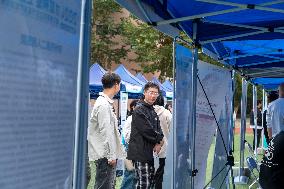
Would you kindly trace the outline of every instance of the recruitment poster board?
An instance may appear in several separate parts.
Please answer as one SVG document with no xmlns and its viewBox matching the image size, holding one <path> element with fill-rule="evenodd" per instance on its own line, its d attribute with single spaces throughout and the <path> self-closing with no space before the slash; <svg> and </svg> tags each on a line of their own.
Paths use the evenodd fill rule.
<svg viewBox="0 0 284 189">
<path fill-rule="evenodd" d="M 72 178 L 75 121 L 76 111 L 76 95 L 78 60 L 81 5 L 81 1 L 73 0 L 6 0 L 0 2 L 0 69 L 0 150 L 0 189 L 9 189 L 29 188 L 30 189 L 71 188 Z"/>
<path fill-rule="evenodd" d="M 173 100 L 174 106 L 174 114 L 173 121 L 175 122 L 174 126 L 170 131 L 170 137 L 168 142 L 168 146 L 165 169 L 164 177 L 163 188 L 190 188 L 191 182 L 191 171 L 190 173 L 191 165 L 191 159 L 190 152 L 192 148 L 191 145 L 192 131 L 191 122 L 191 109 L 190 111 L 191 103 L 191 89 L 192 61 L 193 61 L 192 52 L 188 49 L 180 45 L 176 45 L 176 95 Z"/>
<path fill-rule="evenodd" d="M 222 100 L 221 104 L 223 104 L 223 107 L 219 107 L 221 108 L 221 112 L 219 118 L 217 118 L 219 123 L 220 133 L 217 129 L 217 131 L 215 148 L 213 165 L 212 176 L 211 178 L 215 177 L 219 172 L 219 174 L 216 178 L 212 180 L 211 187 L 214 188 L 220 188 L 224 189 L 227 188 L 227 184 L 229 183 L 229 178 L 230 172 L 228 172 L 229 166 L 226 165 L 227 161 L 227 155 L 225 150 L 225 146 L 229 153 L 230 149 L 231 151 L 230 140 L 229 135 L 231 134 L 230 131 L 232 130 L 231 119 L 233 113 L 232 110 L 233 110 L 232 105 L 233 96 L 231 76 L 230 72 L 228 70 L 224 70 L 223 77 L 223 83 L 222 87 L 223 95 L 220 100 L 221 101 Z M 223 138 L 224 141 L 224 145 L 222 139 Z M 221 136 L 220 131 L 223 135 Z M 228 167 L 224 169 L 223 170 L 224 167 Z M 220 171 L 223 169 L 222 173 Z M 223 182 L 224 178 L 226 180 Z"/>
<path fill-rule="evenodd" d="M 196 162 L 196 169 L 198 169 L 198 173 L 195 179 L 195 188 L 203 188 L 205 185 L 206 170 L 207 166 L 207 161 L 209 149 L 212 143 L 213 136 L 216 131 L 217 127 L 215 120 L 207 100 L 198 80 L 197 89 L 197 115 L 196 138 L 196 150 L 195 154 Z M 231 74 L 229 70 L 210 64 L 200 61 L 198 63 L 198 74 L 201 82 L 203 86 L 213 110 L 217 120 L 220 121 L 221 115 L 223 113 L 225 113 L 225 105 L 228 100 L 226 96 L 231 90 Z M 224 149 L 223 145 L 218 147 Z M 225 127 L 226 124 L 219 125 Z"/>
<path fill-rule="evenodd" d="M 193 61 L 192 52 L 188 49 L 177 44 L 176 51 L 176 92 L 174 101 L 175 105 L 175 116 L 174 114 L 175 127 L 170 132 L 170 136 L 167 154 L 166 163 L 164 185 L 165 188 L 190 188 L 191 166 L 191 153 L 192 147 L 191 140 L 192 136 L 191 113 L 191 86 L 192 64 Z M 205 180 L 208 154 L 210 146 L 212 142 L 213 136 L 216 130 L 216 123 L 205 95 L 198 80 L 197 83 L 197 90 L 196 115 L 197 121 L 196 126 L 195 157 L 195 168 L 199 171 L 194 179 L 194 188 L 203 188 L 205 185 Z M 198 61 L 198 75 L 211 104 L 217 119 L 219 119 L 222 111 L 225 105 L 225 98 L 226 92 L 229 88 L 231 83 L 231 75 L 229 71 L 225 69 L 200 61 Z"/>
</svg>

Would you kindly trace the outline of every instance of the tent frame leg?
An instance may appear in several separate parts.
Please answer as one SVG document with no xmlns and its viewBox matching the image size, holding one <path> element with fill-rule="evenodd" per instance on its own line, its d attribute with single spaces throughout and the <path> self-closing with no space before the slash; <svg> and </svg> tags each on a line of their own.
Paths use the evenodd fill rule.
<svg viewBox="0 0 284 189">
<path fill-rule="evenodd" d="M 245 145 L 244 140 L 245 140 L 246 122 L 246 117 L 247 99 L 247 82 L 243 77 L 242 80 L 242 89 L 241 108 L 241 118 L 240 141 L 240 161 L 239 170 L 239 174 L 234 180 L 236 184 L 247 184 L 248 182 L 248 177 L 243 173 L 245 173 L 244 168 L 244 149 Z"/>
</svg>

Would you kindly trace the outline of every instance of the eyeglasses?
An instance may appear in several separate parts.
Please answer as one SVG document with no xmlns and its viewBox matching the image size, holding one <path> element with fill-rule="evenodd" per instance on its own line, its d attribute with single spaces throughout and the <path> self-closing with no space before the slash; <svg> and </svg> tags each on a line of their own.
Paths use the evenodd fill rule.
<svg viewBox="0 0 284 189">
<path fill-rule="evenodd" d="M 150 91 L 148 91 L 148 94 L 154 96 L 158 96 L 160 94 L 158 92 Z"/>
</svg>

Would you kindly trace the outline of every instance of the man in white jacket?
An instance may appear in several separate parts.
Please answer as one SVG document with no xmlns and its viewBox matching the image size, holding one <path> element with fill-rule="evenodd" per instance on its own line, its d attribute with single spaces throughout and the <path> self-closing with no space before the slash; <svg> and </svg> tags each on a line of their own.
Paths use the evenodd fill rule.
<svg viewBox="0 0 284 189">
<path fill-rule="evenodd" d="M 163 132 L 164 136 L 163 141 L 164 141 L 164 145 L 162 146 L 161 150 L 158 155 L 159 157 L 159 167 L 156 172 L 155 177 L 155 188 L 158 189 L 162 189 L 162 185 L 163 179 L 164 170 L 166 155 L 167 146 L 170 132 L 172 119 L 172 115 L 170 111 L 164 108 L 164 100 L 162 95 L 160 95 L 154 104 L 154 108 L 159 118 L 160 122 L 160 126 Z"/>
<path fill-rule="evenodd" d="M 113 110 L 113 102 L 112 98 L 119 92 L 120 88 L 120 83 L 121 79 L 117 74 L 113 73 L 107 73 L 102 77 L 103 91 L 97 99 L 90 116 L 90 124 L 88 128 L 88 151 L 89 161 L 95 161 L 96 166 L 95 189 L 113 189 L 115 184 L 116 170 L 116 165 L 117 159 L 121 159 L 125 156 L 124 154 L 122 145 L 120 141 L 120 136 L 118 130 L 118 124 L 116 116 Z"/>
<path fill-rule="evenodd" d="M 267 121 L 268 135 L 270 139 L 279 133 L 279 132 L 284 131 L 284 83 L 281 83 L 279 86 L 279 98 L 268 105 L 266 121 Z"/>
</svg>

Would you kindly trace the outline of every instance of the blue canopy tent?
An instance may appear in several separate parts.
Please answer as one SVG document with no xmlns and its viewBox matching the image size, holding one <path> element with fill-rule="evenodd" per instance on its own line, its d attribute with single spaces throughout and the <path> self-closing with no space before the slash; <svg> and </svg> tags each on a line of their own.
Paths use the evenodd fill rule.
<svg viewBox="0 0 284 189">
<path fill-rule="evenodd" d="M 152 83 L 153 82 L 159 85 L 160 89 L 162 92 L 163 96 L 164 96 L 168 99 L 172 99 L 173 95 L 173 92 L 171 91 L 167 88 L 163 86 L 159 80 L 155 77 L 153 77 L 152 79 Z"/>
<path fill-rule="evenodd" d="M 95 98 L 97 97 L 99 92 L 103 91 L 103 89 L 101 81 L 102 76 L 107 72 L 97 63 L 96 63 L 91 66 L 89 74 L 89 89 L 91 97 L 91 98 Z"/>
<path fill-rule="evenodd" d="M 173 91 L 173 85 L 169 80 L 165 80 L 163 84 L 162 85 L 170 91 Z"/>
<path fill-rule="evenodd" d="M 224 64 L 232 66 L 236 70 L 249 79 L 251 78 L 264 77 L 272 77 L 279 78 L 284 77 L 283 69 L 284 65 L 283 61 L 284 53 L 283 55 L 284 44 L 284 40 L 280 39 L 275 39 L 273 40 L 256 40 L 232 41 L 228 41 L 222 42 L 222 45 L 218 45 L 215 49 L 213 53 L 217 56 L 217 52 L 223 51 L 232 52 L 233 55 L 229 55 L 230 53 L 218 55 L 218 59 Z"/>
<path fill-rule="evenodd" d="M 188 44 L 192 45 L 193 49 L 192 84 L 191 111 L 192 109 L 191 132 L 193 136 L 191 140 L 191 167 L 192 175 L 190 188 L 194 188 L 195 163 L 195 151 L 196 111 L 197 67 L 198 57 L 198 49 L 202 48 L 203 52 L 240 73 L 244 78 L 254 84 L 261 85 L 266 89 L 271 89 L 281 82 L 284 76 L 283 72 L 284 66 L 283 52 L 284 46 L 283 42 L 284 36 L 284 1 L 252 0 L 248 1 L 238 0 L 225 1 L 219 0 L 168 0 L 164 1 L 152 0 L 115 0 L 139 18 L 159 30 L 173 37 L 174 37 L 174 49 L 176 41 L 181 41 L 177 33 L 180 30 L 184 31 L 192 41 Z M 244 163 L 243 156 L 240 160 L 240 166 Z M 243 175 L 243 169 L 240 168 L 240 176 Z M 244 144 L 241 144 L 241 150 L 244 150 Z M 174 188 L 174 184 L 170 187 Z M 242 134 L 241 138 L 245 137 Z"/>
<path fill-rule="evenodd" d="M 193 40 L 192 45 L 196 47 L 202 47 L 203 52 L 218 60 L 222 63 L 235 66 L 232 60 L 237 59 L 242 59 L 244 63 L 249 59 L 253 61 L 255 67 L 257 63 L 262 63 L 270 61 L 277 62 L 278 69 L 284 65 L 281 61 L 282 55 L 275 56 L 275 52 L 281 53 L 283 48 L 284 28 L 284 5 L 283 1 L 249 1 L 235 0 L 231 1 L 207 0 L 179 0 L 157 1 L 148 0 L 134 1 L 117 0 L 116 1 L 142 20 L 146 22 L 161 31 L 173 37 L 178 36 L 178 30 L 182 30 Z M 252 41 L 260 46 L 266 53 L 260 56 L 264 52 L 258 51 L 247 53 L 240 51 L 240 48 L 252 48 L 251 44 L 246 45 L 246 41 Z M 240 70 L 244 72 L 251 68 L 245 63 Z M 274 51 L 265 47 L 274 46 Z M 235 48 L 230 48 L 233 42 Z M 235 64 L 241 64 L 237 60 Z M 263 42 L 261 45 L 261 39 Z M 281 74 L 279 77 L 283 77 Z"/>
<path fill-rule="evenodd" d="M 144 76 L 142 73 L 138 73 L 136 76 L 136 78 L 137 78 L 141 81 L 145 83 L 149 82 L 148 81 Z"/>
<path fill-rule="evenodd" d="M 122 83 L 125 87 L 125 90 L 128 94 L 128 98 L 133 99 L 139 99 L 141 96 L 143 92 L 143 90 L 144 82 L 141 81 L 133 75 L 122 65 L 122 64 L 118 66 L 114 72 L 118 74 L 121 77 Z"/>
<path fill-rule="evenodd" d="M 93 99 L 97 98 L 99 94 L 99 92 L 101 92 L 103 91 L 103 87 L 101 81 L 101 80 L 103 76 L 106 72 L 98 63 L 96 63 L 92 65 L 89 72 L 89 86 L 90 98 Z M 120 91 L 125 91 L 125 85 L 124 86 L 122 83 Z M 119 94 L 118 94 L 113 98 L 119 98 Z"/>
<path fill-rule="evenodd" d="M 282 83 L 284 82 L 284 78 L 256 78 L 252 79 L 252 81 L 254 84 L 261 84 L 264 88 L 265 89 L 268 91 L 276 91 L 278 86 Z"/>
</svg>

